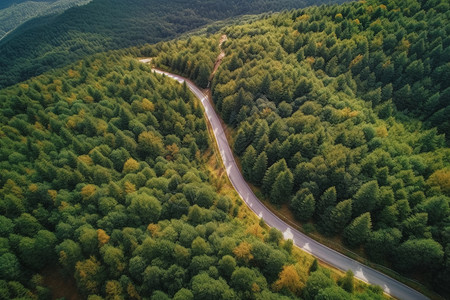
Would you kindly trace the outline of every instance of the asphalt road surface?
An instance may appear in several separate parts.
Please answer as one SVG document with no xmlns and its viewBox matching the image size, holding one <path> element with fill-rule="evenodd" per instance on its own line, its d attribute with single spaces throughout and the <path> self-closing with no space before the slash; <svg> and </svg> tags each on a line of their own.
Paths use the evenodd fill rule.
<svg viewBox="0 0 450 300">
<path fill-rule="evenodd" d="M 310 253 L 319 259 L 343 271 L 352 270 L 356 278 L 371 284 L 378 285 L 388 294 L 399 299 L 430 299 L 413 289 L 386 275 L 345 256 L 323 245 L 309 237 L 287 224 L 275 215 L 259 201 L 244 179 L 235 161 L 227 139 L 219 118 L 206 94 L 202 91 L 193 83 L 189 80 L 177 75 L 155 69 L 152 70 L 156 73 L 163 74 L 181 83 L 185 81 L 192 92 L 200 99 L 212 128 L 214 133 L 219 150 L 228 176 L 234 187 L 240 196 L 255 214 L 259 217 L 264 219 L 265 223 L 280 230 L 283 234 L 285 239 L 292 239 L 294 244 L 303 250 Z"/>
</svg>

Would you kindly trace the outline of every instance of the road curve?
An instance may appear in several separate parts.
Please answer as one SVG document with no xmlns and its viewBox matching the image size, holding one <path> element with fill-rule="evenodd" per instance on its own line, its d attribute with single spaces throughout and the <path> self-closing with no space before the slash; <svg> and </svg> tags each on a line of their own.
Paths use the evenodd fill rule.
<svg viewBox="0 0 450 300">
<path fill-rule="evenodd" d="M 185 82 L 196 97 L 200 99 L 205 111 L 206 115 L 213 130 L 220 153 L 229 179 L 240 196 L 252 211 L 259 217 L 264 219 L 265 223 L 280 230 L 286 239 L 292 239 L 294 244 L 303 250 L 311 254 L 321 260 L 343 271 L 352 270 L 356 278 L 374 285 L 378 285 L 383 288 L 384 292 L 398 299 L 429 299 L 424 295 L 400 282 L 384 274 L 354 260 L 321 244 L 297 230 L 280 219 L 261 203 L 250 188 L 244 179 L 236 163 L 219 118 L 212 105 L 208 95 L 203 92 L 191 81 L 178 75 L 173 74 L 156 69 L 152 69 L 155 73 L 165 75 L 181 83 Z"/>
</svg>

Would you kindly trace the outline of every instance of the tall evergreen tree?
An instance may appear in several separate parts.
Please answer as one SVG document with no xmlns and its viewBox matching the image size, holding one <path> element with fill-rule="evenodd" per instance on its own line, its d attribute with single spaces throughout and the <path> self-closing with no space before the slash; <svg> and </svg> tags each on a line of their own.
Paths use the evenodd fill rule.
<svg viewBox="0 0 450 300">
<path fill-rule="evenodd" d="M 354 196 L 353 199 L 353 203 L 352 207 L 353 211 L 353 216 L 358 216 L 366 212 L 371 212 L 375 207 L 378 201 L 379 197 L 379 189 L 377 181 L 373 180 L 362 185 Z"/>
<path fill-rule="evenodd" d="M 264 151 L 259 154 L 259 155 L 256 160 L 252 170 L 252 182 L 257 185 L 261 185 L 262 181 L 267 169 L 267 165 L 268 161 L 266 153 Z"/>
<path fill-rule="evenodd" d="M 343 239 L 345 243 L 351 247 L 355 247 L 365 243 L 369 236 L 371 231 L 372 226 L 370 213 L 368 212 L 361 215 L 352 221 L 345 229 L 343 235 Z"/>
<path fill-rule="evenodd" d="M 291 206 L 293 210 L 295 216 L 301 221 L 308 221 L 312 216 L 314 212 L 315 208 L 315 201 L 314 197 L 307 187 L 306 189 L 302 189 L 298 191 L 291 201 Z"/>
<path fill-rule="evenodd" d="M 270 199 L 272 203 L 279 204 L 287 202 L 289 202 L 289 198 L 291 197 L 291 194 L 293 186 L 293 176 L 289 169 L 287 170 L 282 172 L 277 176 L 272 188 L 270 195 Z"/>
</svg>

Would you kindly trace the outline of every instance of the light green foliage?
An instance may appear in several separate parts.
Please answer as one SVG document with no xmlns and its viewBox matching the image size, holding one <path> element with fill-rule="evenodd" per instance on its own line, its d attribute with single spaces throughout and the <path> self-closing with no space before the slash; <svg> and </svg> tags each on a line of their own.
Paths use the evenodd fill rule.
<svg viewBox="0 0 450 300">
<path fill-rule="evenodd" d="M 141 194 L 137 195 L 132 195 L 130 201 L 130 205 L 127 210 L 132 214 L 138 216 L 142 222 L 147 223 L 153 223 L 158 221 L 161 211 L 161 205 L 159 201 L 155 197 L 145 194 Z"/>
<path fill-rule="evenodd" d="M 316 271 L 311 273 L 306 283 L 306 286 L 304 290 L 303 295 L 306 300 L 315 299 L 318 294 L 323 290 L 334 285 L 335 285 L 334 281 L 326 274 L 320 269 Z"/>
</svg>

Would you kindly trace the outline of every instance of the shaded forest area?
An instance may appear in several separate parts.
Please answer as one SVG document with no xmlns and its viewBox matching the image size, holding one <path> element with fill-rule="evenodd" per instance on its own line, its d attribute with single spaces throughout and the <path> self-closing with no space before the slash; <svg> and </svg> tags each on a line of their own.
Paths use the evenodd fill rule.
<svg viewBox="0 0 450 300">
<path fill-rule="evenodd" d="M 214 21 L 228 18 L 243 14 L 250 14 L 302 7 L 329 1 L 318 1 L 308 0 L 302 1 L 290 0 L 274 1 L 258 0 L 244 1 L 233 0 L 229 1 L 221 0 L 184 1 L 186 0 L 168 1 L 159 0 L 155 1 L 139 0 L 126 1 L 116 0 L 95 0 L 84 6 L 70 9 L 60 15 L 33 19 L 13 32 L 0 42 L 0 88 L 19 82 L 40 74 L 53 68 L 68 64 L 87 55 L 112 49 L 117 49 L 147 43 L 153 43 L 166 39 L 171 39 L 182 33 L 198 28 Z"/>
<path fill-rule="evenodd" d="M 69 8 L 78 5 L 82 5 L 87 3 L 91 0 L 49 0 L 45 1 L 13 1 L 13 3 L 9 3 L 9 1 L 3 1 L 0 5 L 0 39 L 4 38 L 4 35 L 12 31 L 19 26 L 32 18 L 52 14 L 60 13 Z"/>
<path fill-rule="evenodd" d="M 434 287 L 438 292 L 448 295 L 450 272 L 450 150 L 446 145 L 445 133 L 449 132 L 450 25 L 448 21 L 449 5 L 447 1 L 387 1 L 371 1 L 310 8 L 278 14 L 244 25 L 224 28 L 229 40 L 223 45 L 227 54 L 212 83 L 213 99 L 225 122 L 235 128 L 234 151 L 240 158 L 244 175 L 248 181 L 261 188 L 261 195 L 277 205 L 289 205 L 295 216 L 311 229 L 331 237 L 338 236 L 346 246 L 363 251 L 372 261 L 383 264 Z M 188 40 L 143 47 L 142 54 L 157 55 L 154 61 L 159 66 L 190 76 L 200 84 L 191 64 L 202 65 L 207 58 L 190 48 Z"/>
</svg>

